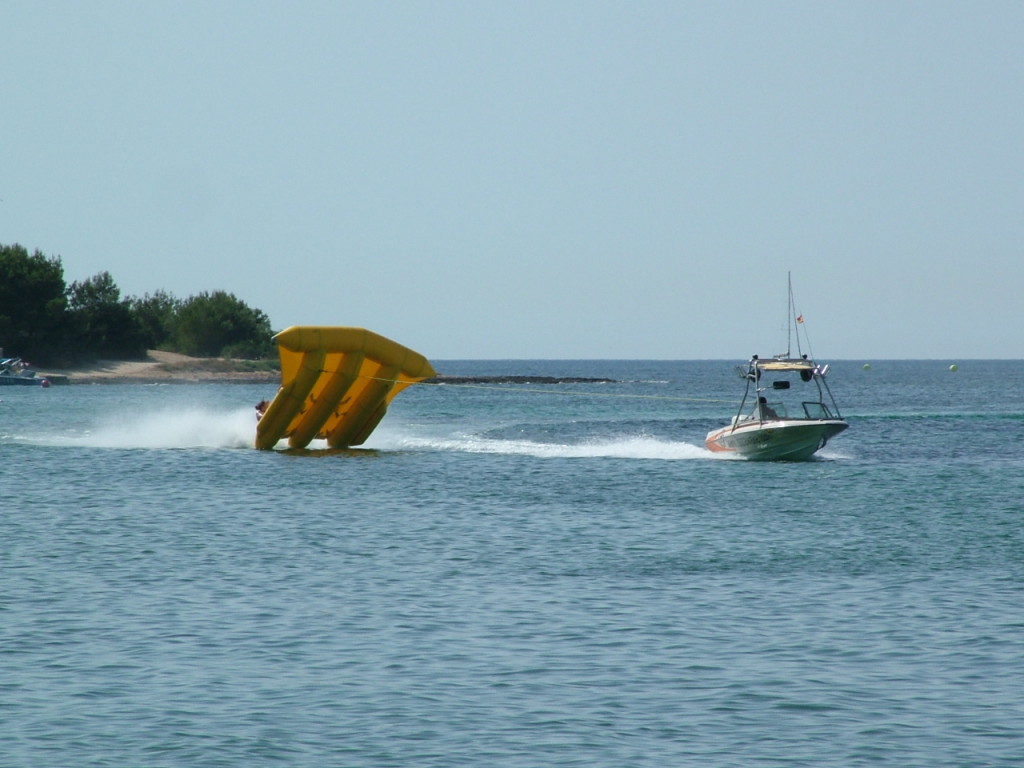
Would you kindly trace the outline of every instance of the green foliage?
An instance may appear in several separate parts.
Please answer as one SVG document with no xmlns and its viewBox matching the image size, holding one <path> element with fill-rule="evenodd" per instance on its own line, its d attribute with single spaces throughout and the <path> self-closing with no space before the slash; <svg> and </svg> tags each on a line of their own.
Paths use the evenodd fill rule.
<svg viewBox="0 0 1024 768">
<path fill-rule="evenodd" d="M 147 347 L 145 335 L 141 324 L 132 309 L 131 301 L 121 301 L 120 290 L 109 273 L 104 271 L 83 282 L 75 282 L 68 288 L 68 305 L 72 327 L 79 348 L 90 352 L 90 356 L 104 358 L 129 359 L 145 357 Z"/>
<path fill-rule="evenodd" d="M 73 282 L 67 289 L 68 308 L 73 311 L 102 305 L 120 303 L 120 290 L 114 282 L 109 272 L 104 271 L 83 282 Z"/>
<path fill-rule="evenodd" d="M 221 291 L 210 293 L 204 292 L 185 301 L 178 312 L 175 330 L 175 345 L 181 353 L 196 356 L 229 356 L 249 358 L 260 358 L 268 356 L 272 350 L 270 321 L 262 311 L 250 308 L 232 294 Z"/>
<path fill-rule="evenodd" d="M 196 356 L 241 358 L 255 360 L 274 357 L 274 350 L 269 319 L 261 310 L 251 308 L 232 294 L 222 291 L 200 294 L 183 301 L 162 290 L 137 298 L 121 299 L 121 291 L 107 271 L 66 287 L 60 258 L 49 258 L 37 251 L 31 255 L 18 244 L 0 247 L 0 344 L 6 355 L 21 356 L 46 365 L 65 365 L 98 358 L 127 359 L 143 357 L 148 348 L 160 348 Z"/>
<path fill-rule="evenodd" d="M 48 258 L 37 250 L 31 256 L 24 247 L 15 244 L 8 246 L 0 245 L 0 344 L 8 355 L 16 355 L 32 359 L 45 359 L 58 356 L 66 350 L 62 334 L 66 320 L 65 280 L 59 258 Z"/>
<path fill-rule="evenodd" d="M 159 290 L 152 295 L 147 293 L 144 297 L 130 299 L 130 305 L 141 326 L 147 348 L 155 349 L 168 347 L 174 339 L 177 316 L 183 304 L 181 300 L 162 290 Z"/>
</svg>

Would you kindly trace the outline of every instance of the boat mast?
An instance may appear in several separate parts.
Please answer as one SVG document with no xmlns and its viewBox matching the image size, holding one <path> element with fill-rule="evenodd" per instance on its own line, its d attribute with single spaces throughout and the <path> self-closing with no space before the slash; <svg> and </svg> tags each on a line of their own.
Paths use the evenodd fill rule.
<svg viewBox="0 0 1024 768">
<path fill-rule="evenodd" d="M 787 321 L 787 349 L 786 356 L 787 358 L 791 357 L 792 314 L 792 306 L 793 302 L 791 276 L 791 272 L 787 272 L 788 290 Z"/>
<path fill-rule="evenodd" d="M 788 308 L 787 337 L 787 357 L 791 357 L 791 336 L 795 331 L 796 340 L 798 351 L 798 357 L 802 356 L 802 350 L 800 340 L 800 334 L 798 325 L 799 321 L 797 314 L 792 286 L 791 272 L 787 272 L 788 290 L 788 300 L 789 304 Z"/>
</svg>

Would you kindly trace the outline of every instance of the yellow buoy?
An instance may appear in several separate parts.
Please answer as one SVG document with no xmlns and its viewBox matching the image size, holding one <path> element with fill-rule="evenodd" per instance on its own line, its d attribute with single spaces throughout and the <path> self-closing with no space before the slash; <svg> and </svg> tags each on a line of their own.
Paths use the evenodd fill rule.
<svg viewBox="0 0 1024 768">
<path fill-rule="evenodd" d="M 952 363 L 949 367 L 949 371 L 954 372 L 958 371 L 958 365 Z"/>
</svg>

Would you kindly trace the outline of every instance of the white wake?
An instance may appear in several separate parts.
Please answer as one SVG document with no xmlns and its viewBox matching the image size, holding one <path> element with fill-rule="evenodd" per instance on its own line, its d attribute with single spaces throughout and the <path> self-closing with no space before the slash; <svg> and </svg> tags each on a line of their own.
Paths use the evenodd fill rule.
<svg viewBox="0 0 1024 768">
<path fill-rule="evenodd" d="M 136 413 L 128 413 L 100 418 L 96 426 L 82 430 L 77 434 L 54 437 L 45 442 L 96 448 L 134 449 L 211 448 L 233 448 L 252 447 L 255 435 L 255 418 L 251 408 L 239 409 L 227 412 L 195 408 Z"/>
<path fill-rule="evenodd" d="M 597 439 L 576 443 L 556 443 L 521 440 L 491 439 L 473 436 L 437 437 L 417 437 L 389 435 L 369 442 L 366 446 L 379 449 L 436 450 L 459 452 L 533 456 L 540 458 L 609 458 L 655 460 L 687 460 L 716 458 L 714 454 L 699 446 L 684 442 L 662 440 L 648 437 L 638 437 Z"/>
</svg>

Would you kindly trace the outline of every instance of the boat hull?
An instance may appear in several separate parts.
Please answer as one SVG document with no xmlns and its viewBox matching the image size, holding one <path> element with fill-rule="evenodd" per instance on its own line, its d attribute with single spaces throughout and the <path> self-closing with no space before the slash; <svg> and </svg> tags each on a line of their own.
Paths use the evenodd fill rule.
<svg viewBox="0 0 1024 768">
<path fill-rule="evenodd" d="M 19 385 L 40 386 L 44 379 L 33 376 L 11 375 L 0 376 L 0 386 L 15 386 Z"/>
<path fill-rule="evenodd" d="M 842 419 L 811 420 L 753 421 L 748 423 L 725 427 L 707 434 L 706 445 L 712 452 L 735 455 L 752 461 L 802 461 L 808 459 L 825 445 L 827 441 L 847 428 L 848 424 Z"/>
</svg>

